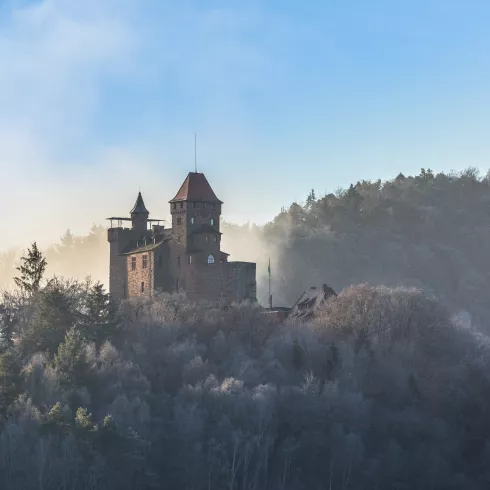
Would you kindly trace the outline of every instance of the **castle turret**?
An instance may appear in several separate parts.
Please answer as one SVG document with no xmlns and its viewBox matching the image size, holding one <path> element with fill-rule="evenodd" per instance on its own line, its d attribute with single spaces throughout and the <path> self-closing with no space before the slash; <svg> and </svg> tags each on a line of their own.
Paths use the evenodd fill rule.
<svg viewBox="0 0 490 490">
<path fill-rule="evenodd" d="M 132 210 L 130 211 L 133 230 L 139 231 L 143 233 L 147 230 L 147 226 L 148 222 L 149 212 L 146 208 L 142 196 L 139 191 L 136 202 Z"/>
<path fill-rule="evenodd" d="M 197 249 L 207 253 L 205 261 L 220 261 L 220 219 L 222 202 L 216 196 L 203 173 L 194 172 L 189 174 L 174 198 L 170 201 L 172 220 L 172 231 L 175 242 L 181 245 L 185 253 Z M 203 237 L 197 236 L 204 233 Z"/>
<path fill-rule="evenodd" d="M 111 221 L 111 225 L 108 231 L 108 240 L 110 244 L 110 263 L 109 286 L 110 294 L 112 299 L 117 302 L 127 297 L 128 291 L 127 258 L 121 253 L 126 249 L 133 244 L 137 244 L 139 240 L 143 239 L 150 232 L 148 229 L 149 213 L 145 206 L 141 193 L 139 192 L 134 206 L 130 212 L 131 217 L 117 217 L 107 218 Z M 129 228 L 123 227 L 123 223 L 129 222 L 130 220 L 133 227 Z M 117 226 L 113 226 L 113 221 L 117 221 Z"/>
</svg>

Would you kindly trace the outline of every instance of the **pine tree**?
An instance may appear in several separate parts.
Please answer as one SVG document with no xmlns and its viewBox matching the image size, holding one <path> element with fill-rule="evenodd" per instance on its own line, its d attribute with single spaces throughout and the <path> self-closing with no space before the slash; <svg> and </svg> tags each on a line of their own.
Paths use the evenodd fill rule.
<svg viewBox="0 0 490 490">
<path fill-rule="evenodd" d="M 94 342 L 100 346 L 104 341 L 109 340 L 113 341 L 117 330 L 118 324 L 115 311 L 110 301 L 110 296 L 105 290 L 103 285 L 98 282 L 89 289 L 86 300 L 86 313 L 84 321 L 84 333 L 87 339 Z"/>
<path fill-rule="evenodd" d="M 311 189 L 311 190 L 307 197 L 306 202 L 307 207 L 310 207 L 315 202 L 316 198 L 314 189 Z"/>
<path fill-rule="evenodd" d="M 87 365 L 86 361 L 85 350 L 86 346 L 80 333 L 77 329 L 71 328 L 66 334 L 64 342 L 59 345 L 57 354 L 54 360 L 54 364 L 60 378 L 60 383 L 64 386 L 71 387 L 80 384 L 86 372 Z"/>
<path fill-rule="evenodd" d="M 32 294 L 39 290 L 40 286 L 47 264 L 47 262 L 43 255 L 38 248 L 36 242 L 34 242 L 28 252 L 27 257 L 22 257 L 22 265 L 16 269 L 21 273 L 21 277 L 15 277 L 14 280 L 18 287 L 29 294 Z"/>
<path fill-rule="evenodd" d="M 13 344 L 13 340 L 15 324 L 15 317 L 12 308 L 8 305 L 4 304 L 0 304 L 0 351 L 11 348 Z"/>
</svg>

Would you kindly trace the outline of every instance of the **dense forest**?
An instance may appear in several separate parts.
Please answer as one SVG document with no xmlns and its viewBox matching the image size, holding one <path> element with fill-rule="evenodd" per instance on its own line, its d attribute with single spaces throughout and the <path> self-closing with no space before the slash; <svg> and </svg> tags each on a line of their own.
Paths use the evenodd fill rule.
<svg viewBox="0 0 490 490">
<path fill-rule="evenodd" d="M 490 485 L 490 427 L 486 418 L 490 408 L 490 344 L 487 337 L 460 317 L 452 317 L 444 305 L 417 289 L 362 285 L 348 287 L 329 300 L 310 323 L 269 325 L 257 304 L 237 304 L 226 310 L 206 304 L 190 304 L 183 295 L 160 295 L 128 301 L 115 310 L 101 284 L 46 276 L 47 260 L 34 243 L 20 262 L 12 291 L 3 293 L 0 304 L 0 486 L 7 490 L 259 489 L 282 490 L 317 489 L 485 489 Z"/>
</svg>

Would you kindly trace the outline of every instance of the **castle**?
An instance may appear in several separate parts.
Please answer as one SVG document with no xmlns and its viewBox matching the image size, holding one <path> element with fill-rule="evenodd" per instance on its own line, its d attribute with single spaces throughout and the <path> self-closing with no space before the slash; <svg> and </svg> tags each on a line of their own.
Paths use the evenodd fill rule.
<svg viewBox="0 0 490 490">
<path fill-rule="evenodd" d="M 220 218 L 222 202 L 216 196 L 203 173 L 191 172 L 187 177 L 174 198 L 169 201 L 173 227 L 167 229 L 161 224 L 162 220 L 148 218 L 150 214 L 145 205 L 140 192 L 129 217 L 112 217 L 108 235 L 110 247 L 110 269 L 109 286 L 111 299 L 117 302 L 128 298 L 146 295 L 151 297 L 156 291 L 169 292 L 185 292 L 191 301 L 203 300 L 226 305 L 235 301 L 256 300 L 256 264 L 248 262 L 228 262 L 228 254 L 221 250 Z M 123 222 L 131 222 L 131 227 L 123 227 Z M 118 226 L 113 227 L 115 220 Z"/>
</svg>

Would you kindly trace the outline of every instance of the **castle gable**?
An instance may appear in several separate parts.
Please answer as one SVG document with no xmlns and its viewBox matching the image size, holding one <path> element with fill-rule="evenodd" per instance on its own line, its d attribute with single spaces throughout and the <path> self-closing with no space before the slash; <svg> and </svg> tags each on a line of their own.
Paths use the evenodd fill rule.
<svg viewBox="0 0 490 490">
<path fill-rule="evenodd" d="M 130 243 L 121 253 L 121 255 L 129 255 L 147 252 L 153 251 L 160 247 L 165 242 L 169 241 L 169 238 L 167 238 L 154 243 L 152 243 L 145 245 L 143 240 L 139 241 L 142 243 L 134 242 Z"/>
</svg>

